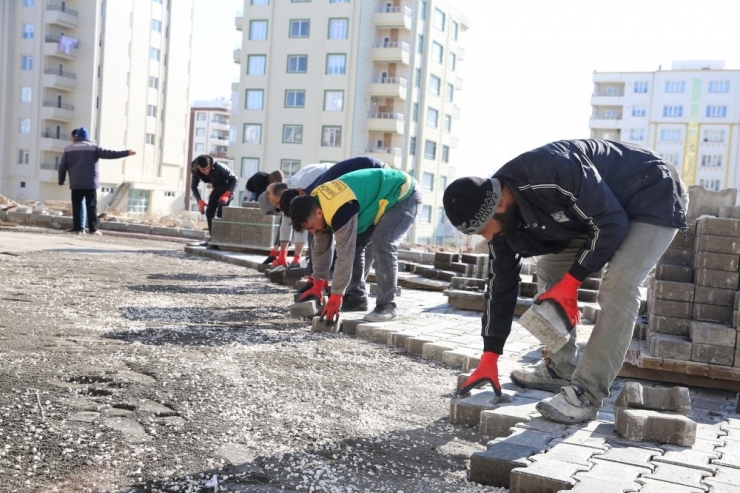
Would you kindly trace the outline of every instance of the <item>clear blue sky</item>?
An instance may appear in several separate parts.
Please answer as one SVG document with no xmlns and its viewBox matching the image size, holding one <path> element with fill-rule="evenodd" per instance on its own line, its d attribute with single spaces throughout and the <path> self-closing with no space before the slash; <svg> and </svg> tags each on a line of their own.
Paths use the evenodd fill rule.
<svg viewBox="0 0 740 493">
<path fill-rule="evenodd" d="M 468 174 L 489 175 L 502 164 L 520 153 L 557 139 L 588 137 L 592 71 L 651 71 L 670 68 L 672 60 L 726 60 L 725 68 L 740 70 L 740 0 L 623 0 L 611 3 L 591 0 L 454 0 L 453 4 L 471 20 L 471 29 L 462 35 L 460 41 L 466 52 L 466 60 L 458 64 L 464 86 L 457 99 L 462 111 L 462 119 L 456 122 L 460 146 L 451 156 L 459 177 Z M 238 76 L 238 65 L 233 63 L 232 52 L 241 39 L 234 27 L 234 15 L 243 9 L 242 0 L 195 0 L 195 12 L 192 93 L 194 99 L 230 98 L 231 81 Z"/>
</svg>

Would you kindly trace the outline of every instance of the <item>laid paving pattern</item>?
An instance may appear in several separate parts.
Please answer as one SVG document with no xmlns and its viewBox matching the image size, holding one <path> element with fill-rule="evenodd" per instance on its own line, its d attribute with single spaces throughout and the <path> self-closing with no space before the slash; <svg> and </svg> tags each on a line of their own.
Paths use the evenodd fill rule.
<svg viewBox="0 0 740 493">
<path fill-rule="evenodd" d="M 472 454 L 470 468 L 471 480 L 487 485 L 507 487 L 512 492 L 548 491 L 673 493 L 704 492 L 726 493 L 739 491 L 740 477 L 740 415 L 736 414 L 737 398 L 734 393 L 689 387 L 691 409 L 685 416 L 696 423 L 696 439 L 691 447 L 648 441 L 632 441 L 616 434 L 614 422 L 614 403 L 627 381 L 621 378 L 616 379 L 596 421 L 573 426 L 560 425 L 542 418 L 533 406 L 550 393 L 517 387 L 509 378 L 510 371 L 525 364 L 536 363 L 541 357 L 540 346 L 537 340 L 515 321 L 499 365 L 503 396 L 497 398 L 490 387 L 482 387 L 464 399 L 452 398 L 450 408 L 450 421 L 458 425 L 478 427 L 481 433 L 492 438 L 486 451 Z M 482 350 L 480 331 L 480 313 L 449 306 L 447 299 L 441 292 L 413 290 L 406 287 L 398 299 L 399 318 L 391 322 L 371 323 L 362 320 L 363 313 L 342 313 L 342 332 L 468 372 L 477 366 Z M 257 269 L 264 256 L 187 247 L 190 253 Z M 649 389 L 669 389 L 675 385 L 631 379 Z M 587 340 L 592 326 L 578 327 L 580 340 Z M 465 374 L 458 378 L 458 389 L 464 379 Z M 342 337 L 328 333 L 326 337 Z"/>
</svg>

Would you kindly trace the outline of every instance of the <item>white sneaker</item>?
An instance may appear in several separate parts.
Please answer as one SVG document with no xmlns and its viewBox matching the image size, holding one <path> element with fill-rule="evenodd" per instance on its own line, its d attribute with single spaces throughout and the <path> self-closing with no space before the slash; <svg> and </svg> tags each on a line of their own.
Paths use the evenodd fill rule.
<svg viewBox="0 0 740 493">
<path fill-rule="evenodd" d="M 98 230 L 95 231 L 89 234 L 93 235 L 100 236 L 102 235 L 102 232 Z"/>
<path fill-rule="evenodd" d="M 364 320 L 372 322 L 384 322 L 392 320 L 397 318 L 397 313 L 395 303 L 388 303 L 384 304 L 377 304 L 374 310 L 365 315 Z"/>
<path fill-rule="evenodd" d="M 561 388 L 561 392 L 553 397 L 543 400 L 536 405 L 536 410 L 549 420 L 564 424 L 574 424 L 595 419 L 597 417 L 598 407 L 591 404 L 584 394 L 584 390 L 578 388 L 574 385 L 566 385 Z"/>
</svg>

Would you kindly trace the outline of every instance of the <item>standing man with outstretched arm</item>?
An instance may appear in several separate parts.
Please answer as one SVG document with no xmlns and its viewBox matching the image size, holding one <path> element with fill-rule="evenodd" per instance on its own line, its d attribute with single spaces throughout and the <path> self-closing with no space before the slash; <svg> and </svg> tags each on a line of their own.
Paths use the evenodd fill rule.
<svg viewBox="0 0 740 493">
<path fill-rule="evenodd" d="M 213 216 L 222 217 L 222 208 L 231 202 L 237 185 L 237 178 L 227 166 L 214 160 L 210 155 L 199 155 L 191 165 L 192 176 L 191 183 L 191 191 L 194 197 L 198 202 L 200 213 L 206 215 L 209 233 L 211 233 Z M 202 198 L 198 189 L 201 180 L 212 185 L 212 190 L 207 204 Z"/>
</svg>

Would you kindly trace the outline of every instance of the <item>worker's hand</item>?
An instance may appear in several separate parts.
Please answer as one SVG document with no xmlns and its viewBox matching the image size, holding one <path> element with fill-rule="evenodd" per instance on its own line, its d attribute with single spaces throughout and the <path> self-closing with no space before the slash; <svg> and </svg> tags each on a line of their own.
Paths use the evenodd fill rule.
<svg viewBox="0 0 740 493">
<path fill-rule="evenodd" d="M 469 394 L 471 390 L 482 384 L 489 382 L 493 387 L 494 391 L 498 396 L 502 396 L 501 387 L 499 382 L 498 367 L 497 362 L 500 354 L 490 352 L 484 352 L 482 356 L 479 364 L 473 373 L 464 383 L 462 388 L 458 391 L 458 395 L 463 397 Z"/>
<path fill-rule="evenodd" d="M 571 325 L 571 329 L 579 323 L 580 319 L 580 314 L 577 303 L 578 295 L 578 289 L 583 282 L 574 278 L 570 273 L 566 273 L 564 277 L 550 289 L 538 297 L 535 303 L 540 303 L 547 299 L 555 300 L 564 310 Z"/>
<path fill-rule="evenodd" d="M 287 250 L 281 250 L 278 254 L 275 260 L 271 263 L 271 268 L 274 268 L 282 266 L 287 268 Z"/>
<path fill-rule="evenodd" d="M 202 216 L 205 212 L 206 205 L 205 201 L 201 200 L 199 200 L 198 203 L 200 213 Z"/>
<path fill-rule="evenodd" d="M 231 197 L 231 192 L 227 191 L 221 195 L 219 199 L 219 203 L 222 205 L 226 205 Z"/>
<path fill-rule="evenodd" d="M 127 155 L 132 156 L 138 154 L 133 150 L 129 150 L 128 152 L 129 154 Z"/>
<path fill-rule="evenodd" d="M 327 284 L 327 282 L 323 280 L 315 280 L 312 287 L 306 291 L 299 297 L 298 301 L 300 302 L 307 301 L 314 298 L 321 304 L 323 304 L 324 294 L 324 290 Z"/>
<path fill-rule="evenodd" d="M 276 248 L 272 248 L 270 252 L 266 258 L 262 263 L 262 265 L 265 265 L 270 264 L 276 259 L 277 255 L 277 250 Z"/>
<path fill-rule="evenodd" d="M 325 320 L 327 325 L 331 325 L 337 322 L 339 318 L 340 309 L 342 302 L 343 296 L 338 294 L 331 294 L 323 310 L 320 315 L 320 320 Z"/>
</svg>

